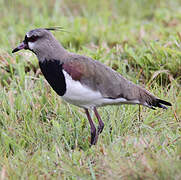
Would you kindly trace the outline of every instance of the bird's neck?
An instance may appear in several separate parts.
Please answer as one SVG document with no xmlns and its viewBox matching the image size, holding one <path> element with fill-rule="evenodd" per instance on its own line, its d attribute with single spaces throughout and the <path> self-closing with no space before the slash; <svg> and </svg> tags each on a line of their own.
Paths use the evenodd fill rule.
<svg viewBox="0 0 181 180">
<path fill-rule="evenodd" d="M 46 47 L 40 50 L 35 53 L 37 57 L 40 62 L 44 61 L 45 59 L 49 60 L 53 59 L 58 60 L 63 62 L 68 53 L 69 52 L 65 49 L 64 48 L 58 41 L 55 42 L 51 44 L 48 44 L 43 47 Z"/>
</svg>

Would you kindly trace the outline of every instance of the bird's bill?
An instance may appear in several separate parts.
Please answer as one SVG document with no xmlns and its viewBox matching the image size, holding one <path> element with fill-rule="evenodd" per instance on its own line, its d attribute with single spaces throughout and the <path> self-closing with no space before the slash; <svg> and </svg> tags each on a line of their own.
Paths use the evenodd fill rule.
<svg viewBox="0 0 181 180">
<path fill-rule="evenodd" d="M 13 49 L 12 53 L 14 53 L 18 51 L 23 49 L 27 49 L 28 47 L 28 45 L 23 41 L 21 44 L 14 49 Z"/>
</svg>

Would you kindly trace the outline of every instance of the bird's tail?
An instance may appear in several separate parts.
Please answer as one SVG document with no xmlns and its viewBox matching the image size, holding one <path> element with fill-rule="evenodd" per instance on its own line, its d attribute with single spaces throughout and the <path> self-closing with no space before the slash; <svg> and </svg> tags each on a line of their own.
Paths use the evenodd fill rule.
<svg viewBox="0 0 181 180">
<path fill-rule="evenodd" d="M 153 107 L 158 107 L 163 109 L 167 109 L 167 106 L 171 106 L 173 105 L 169 102 L 159 99 L 156 99 L 152 101 L 151 108 L 154 109 L 156 109 Z"/>
<path fill-rule="evenodd" d="M 140 95 L 140 103 L 141 101 L 143 106 L 144 105 L 152 109 L 155 109 L 156 107 L 164 109 L 167 109 L 167 106 L 171 106 L 173 105 L 169 102 L 163 100 L 156 97 L 148 91 L 144 89 L 140 89 L 139 93 Z"/>
</svg>

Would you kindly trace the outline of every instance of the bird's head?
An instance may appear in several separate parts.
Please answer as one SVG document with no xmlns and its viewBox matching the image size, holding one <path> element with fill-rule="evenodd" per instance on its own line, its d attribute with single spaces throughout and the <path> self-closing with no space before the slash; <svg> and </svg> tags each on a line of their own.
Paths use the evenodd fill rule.
<svg viewBox="0 0 181 180">
<path fill-rule="evenodd" d="M 21 43 L 14 49 L 13 49 L 12 53 L 14 53 L 23 49 L 32 51 L 33 52 L 38 56 L 44 54 L 48 53 L 50 54 L 52 49 L 52 52 L 55 52 L 58 47 L 61 46 L 50 31 L 62 30 L 62 28 L 61 27 L 58 27 L 54 28 L 42 28 L 31 30 L 30 31 L 26 33 L 25 37 L 22 43 Z"/>
</svg>

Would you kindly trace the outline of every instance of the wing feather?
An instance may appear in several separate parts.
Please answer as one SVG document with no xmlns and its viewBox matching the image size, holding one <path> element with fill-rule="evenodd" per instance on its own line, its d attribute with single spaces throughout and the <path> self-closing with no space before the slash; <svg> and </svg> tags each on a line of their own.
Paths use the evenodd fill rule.
<svg viewBox="0 0 181 180">
<path fill-rule="evenodd" d="M 99 91 L 102 95 L 105 98 L 109 98 L 113 99 L 122 98 L 126 99 L 129 102 L 133 101 L 140 102 L 137 104 L 141 104 L 151 108 L 155 107 L 159 107 L 164 108 L 165 106 L 159 104 L 161 103 L 167 105 L 171 105 L 171 104 L 167 102 L 167 104 L 163 103 L 163 101 L 157 100 L 159 99 L 145 89 L 137 85 L 126 79 L 117 72 L 103 64 L 98 61 L 93 60 L 90 58 L 85 56 L 77 55 L 73 54 L 69 60 L 65 61 L 63 65 L 63 69 L 72 77 L 72 79 L 80 81 L 83 84 L 91 89 L 95 91 Z"/>
</svg>

